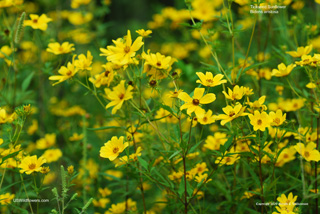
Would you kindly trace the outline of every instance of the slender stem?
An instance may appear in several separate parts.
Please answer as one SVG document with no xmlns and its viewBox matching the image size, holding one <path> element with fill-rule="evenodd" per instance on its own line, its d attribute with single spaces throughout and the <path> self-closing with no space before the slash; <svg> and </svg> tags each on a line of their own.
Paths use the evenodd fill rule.
<svg viewBox="0 0 320 214">
<path fill-rule="evenodd" d="M 187 180 L 186 175 L 186 157 L 184 153 L 183 157 L 183 161 L 184 173 L 184 191 L 185 189 L 184 196 L 184 209 L 185 207 L 184 213 L 187 214 L 188 212 L 188 208 L 187 193 L 187 182 L 186 178 Z"/>
<path fill-rule="evenodd" d="M 28 195 L 26 189 L 23 178 L 22 174 L 20 172 L 20 176 L 24 190 L 27 197 L 27 199 L 29 199 Z M 29 204 L 30 208 L 32 214 L 34 213 L 32 208 L 30 200 L 29 200 Z"/>
</svg>

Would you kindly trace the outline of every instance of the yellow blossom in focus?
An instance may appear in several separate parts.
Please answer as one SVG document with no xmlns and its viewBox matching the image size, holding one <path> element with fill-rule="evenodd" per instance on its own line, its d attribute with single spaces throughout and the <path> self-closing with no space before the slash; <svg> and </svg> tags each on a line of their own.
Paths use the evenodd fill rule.
<svg viewBox="0 0 320 214">
<path fill-rule="evenodd" d="M 69 44 L 69 42 L 65 42 L 61 44 L 57 42 L 53 43 L 49 43 L 48 45 L 48 49 L 47 47 L 46 51 L 52 53 L 56 55 L 65 54 L 69 53 L 75 50 L 74 45 L 75 44 Z"/>
<path fill-rule="evenodd" d="M 25 26 L 29 26 L 33 28 L 34 29 L 39 29 L 43 31 L 46 31 L 48 26 L 47 22 L 48 23 L 52 21 L 52 19 L 47 17 L 46 14 L 42 14 L 39 18 L 39 15 L 35 14 L 30 14 L 30 19 L 32 20 L 25 20 L 24 23 Z"/>
<path fill-rule="evenodd" d="M 132 44 L 132 40 L 130 30 L 127 31 L 127 36 L 125 36 L 125 39 L 121 39 L 113 40 L 114 45 L 116 46 L 107 46 L 107 49 L 100 48 L 101 53 L 100 56 L 107 56 L 107 60 L 116 64 L 124 65 L 132 62 L 132 58 L 136 55 L 136 53 L 141 47 L 144 43 L 142 41 L 142 37 L 138 37 Z"/>
<path fill-rule="evenodd" d="M 78 57 L 78 60 L 75 60 L 74 63 L 75 67 L 80 70 L 88 70 L 88 71 L 92 70 L 91 63 L 92 65 L 92 60 L 93 58 L 90 51 L 87 51 L 87 58 L 84 54 L 80 54 Z"/>
<path fill-rule="evenodd" d="M 68 62 L 67 67 L 63 66 L 58 70 L 59 75 L 50 76 L 49 79 L 50 80 L 58 80 L 58 82 L 52 84 L 53 86 L 65 81 L 73 77 L 78 71 L 78 70 L 74 65 L 73 63 Z"/>
<path fill-rule="evenodd" d="M 220 74 L 218 74 L 213 77 L 213 74 L 210 72 L 206 72 L 206 74 L 200 72 L 196 72 L 196 73 L 200 80 L 197 80 L 196 83 L 199 83 L 203 85 L 203 86 L 214 87 L 216 86 L 227 82 L 227 80 L 223 80 L 224 75 Z"/>
<path fill-rule="evenodd" d="M 286 114 L 284 114 L 283 115 L 282 110 L 278 109 L 275 114 L 275 112 L 270 112 L 269 115 L 272 121 L 271 124 L 273 126 L 279 126 L 283 124 L 283 123 L 286 119 Z"/>
<path fill-rule="evenodd" d="M 133 98 L 132 93 L 133 88 L 130 84 L 126 90 L 125 85 L 125 80 L 121 80 L 121 81 L 117 86 L 113 87 L 113 89 L 112 91 L 108 88 L 105 89 L 106 98 L 110 100 L 111 100 L 106 107 L 107 109 L 110 107 L 114 106 L 112 110 L 112 114 L 114 114 L 121 108 L 124 101 L 128 100 Z"/>
<path fill-rule="evenodd" d="M 260 113 L 259 111 L 254 111 L 254 114 L 249 114 L 248 116 L 250 119 L 250 123 L 253 127 L 255 132 L 256 131 L 259 130 L 264 131 L 266 130 L 264 129 L 270 127 L 272 120 L 269 115 L 265 112 Z"/>
<path fill-rule="evenodd" d="M 20 173 L 24 173 L 25 172 L 26 174 L 30 174 L 34 172 L 40 172 L 42 164 L 46 163 L 46 161 L 43 157 L 39 157 L 39 160 L 36 155 L 32 156 L 28 156 L 22 159 L 20 165 L 19 163 L 19 168 L 21 168 Z"/>
<path fill-rule="evenodd" d="M 198 105 L 203 104 L 208 104 L 213 102 L 216 98 L 215 94 L 211 93 L 209 93 L 203 96 L 205 89 L 203 88 L 197 88 L 194 90 L 194 94 L 192 98 L 185 92 L 181 92 L 178 97 L 181 100 L 185 102 L 180 108 L 180 110 L 187 109 L 187 114 L 190 115 L 194 111 L 197 117 L 202 117 L 205 113 L 204 109 L 203 109 Z"/>
<path fill-rule="evenodd" d="M 245 95 L 244 92 L 244 88 L 243 86 L 239 87 L 237 84 L 233 89 L 232 91 L 229 87 L 228 90 L 228 94 L 224 91 L 221 92 L 225 95 L 225 96 L 227 99 L 234 100 L 238 100 L 243 99 L 241 98 Z"/>
<path fill-rule="evenodd" d="M 204 115 L 200 116 L 199 115 L 198 121 L 200 124 L 205 125 L 210 124 L 215 122 L 215 116 L 212 115 L 212 111 L 210 110 L 208 110 Z"/>
<path fill-rule="evenodd" d="M 221 120 L 221 125 L 223 125 L 223 126 L 227 123 L 231 121 L 240 116 L 244 116 L 249 114 L 248 113 L 244 113 L 245 107 L 244 107 L 239 103 L 238 103 L 233 107 L 229 105 L 222 109 L 225 114 L 220 114 L 216 116 L 215 117 L 216 120 Z"/>
<path fill-rule="evenodd" d="M 129 143 L 127 142 L 123 143 L 124 139 L 124 137 L 123 136 L 119 137 L 121 138 L 113 137 L 101 147 L 100 152 L 100 157 L 107 158 L 111 161 L 115 160 L 123 150 L 129 146 Z"/>
</svg>

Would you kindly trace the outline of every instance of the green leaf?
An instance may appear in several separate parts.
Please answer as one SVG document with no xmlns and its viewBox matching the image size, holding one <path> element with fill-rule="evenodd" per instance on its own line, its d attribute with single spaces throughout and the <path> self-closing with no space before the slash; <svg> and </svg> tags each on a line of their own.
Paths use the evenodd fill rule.
<svg viewBox="0 0 320 214">
<path fill-rule="evenodd" d="M 261 185 L 260 184 L 259 178 L 258 177 L 254 171 L 251 167 L 246 161 L 241 161 L 244 163 L 245 167 L 245 169 L 247 169 L 253 179 L 257 186 Z"/>
<path fill-rule="evenodd" d="M 189 153 L 191 153 L 204 141 L 199 141 L 198 143 L 191 147 L 191 150 L 190 148 Z"/>
<path fill-rule="evenodd" d="M 148 167 L 149 165 L 145 160 L 140 157 L 138 157 L 138 160 L 139 162 L 142 166 L 144 168 L 148 171 Z"/>
<path fill-rule="evenodd" d="M 169 157 L 169 161 L 171 159 L 181 152 L 181 150 L 179 150 L 175 152 Z"/>
<path fill-rule="evenodd" d="M 184 194 L 185 190 L 184 185 L 184 176 L 182 176 L 182 179 L 181 179 L 178 191 L 178 193 L 180 196 L 180 197 Z"/>
<path fill-rule="evenodd" d="M 31 73 L 23 80 L 22 85 L 22 90 L 25 91 L 26 91 L 26 90 L 30 84 L 34 75 L 34 72 Z"/>
</svg>

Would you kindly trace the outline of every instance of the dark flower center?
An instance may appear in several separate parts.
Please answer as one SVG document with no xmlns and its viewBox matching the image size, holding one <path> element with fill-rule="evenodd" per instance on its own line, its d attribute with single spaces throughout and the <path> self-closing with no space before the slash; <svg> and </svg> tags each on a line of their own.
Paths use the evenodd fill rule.
<svg viewBox="0 0 320 214">
<path fill-rule="evenodd" d="M 131 52 L 130 51 L 130 47 L 128 46 L 127 46 L 124 48 L 124 52 L 127 53 Z"/>
<path fill-rule="evenodd" d="M 260 118 L 257 122 L 258 125 L 261 125 L 262 124 L 262 120 Z"/>
<path fill-rule="evenodd" d="M 120 94 L 119 97 L 121 100 L 123 99 L 125 95 L 124 94 Z"/>
<path fill-rule="evenodd" d="M 113 153 L 116 154 L 119 150 L 118 146 L 117 148 L 116 146 L 113 150 Z"/>
<path fill-rule="evenodd" d="M 30 170 L 32 170 L 36 168 L 36 164 L 32 163 L 33 164 L 29 164 L 28 166 Z"/>
<path fill-rule="evenodd" d="M 199 100 L 197 99 L 193 99 L 193 104 L 195 105 L 199 105 Z"/>
<path fill-rule="evenodd" d="M 110 73 L 110 71 L 105 71 L 105 72 L 104 74 L 107 78 Z"/>
</svg>

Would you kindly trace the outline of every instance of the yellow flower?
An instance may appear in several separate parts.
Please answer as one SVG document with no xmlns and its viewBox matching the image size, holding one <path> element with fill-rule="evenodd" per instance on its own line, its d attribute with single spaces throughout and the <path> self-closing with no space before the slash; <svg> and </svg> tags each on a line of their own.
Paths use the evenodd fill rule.
<svg viewBox="0 0 320 214">
<path fill-rule="evenodd" d="M 290 192 L 287 198 L 285 195 L 286 194 L 283 194 L 279 197 L 277 199 L 279 202 L 279 206 L 281 210 L 285 209 L 285 210 L 289 211 L 293 211 L 294 206 L 295 208 L 295 203 L 297 199 L 297 196 L 293 197 L 293 194 Z M 279 211 L 278 208 L 277 210 Z M 287 212 L 289 213 L 291 212 Z"/>
<path fill-rule="evenodd" d="M 315 83 L 311 82 L 310 82 L 305 86 L 308 88 L 312 89 L 317 87 L 317 85 Z"/>
<path fill-rule="evenodd" d="M 78 68 L 76 68 L 74 64 L 69 62 L 68 61 L 67 67 L 63 66 L 60 68 L 58 72 L 60 75 L 51 76 L 50 75 L 49 80 L 57 80 L 59 81 L 51 85 L 53 85 L 53 86 L 58 84 L 66 80 L 71 78 L 78 72 Z"/>
<path fill-rule="evenodd" d="M 133 98 L 132 93 L 133 88 L 130 84 L 126 90 L 125 85 L 125 80 L 121 80 L 121 81 L 117 86 L 113 87 L 113 91 L 112 91 L 108 88 L 105 89 L 106 98 L 112 101 L 106 106 L 107 109 L 112 106 L 114 106 L 112 110 L 112 114 L 114 114 L 121 108 L 124 101 L 128 100 Z"/>
<path fill-rule="evenodd" d="M 105 72 L 98 74 L 94 75 L 94 79 L 93 77 L 88 78 L 91 83 L 95 85 L 95 87 L 99 88 L 103 85 L 105 85 L 109 86 L 112 81 L 113 81 L 115 73 L 113 70 L 112 65 L 112 63 L 107 63 L 107 64 L 102 66 L 105 68 Z"/>
<path fill-rule="evenodd" d="M 214 136 L 208 135 L 206 141 L 205 139 L 205 143 L 203 147 L 208 149 L 211 150 L 218 150 L 220 149 L 220 145 L 224 145 L 227 141 L 228 139 L 226 133 L 216 132 L 215 131 Z"/>
<path fill-rule="evenodd" d="M 315 143 L 313 142 L 309 142 L 306 147 L 303 143 L 297 143 L 294 147 L 299 154 L 303 156 L 302 157 L 307 161 L 310 162 L 310 161 L 314 161 L 318 162 L 320 159 L 320 154 L 318 150 L 315 148 L 317 147 Z"/>
<path fill-rule="evenodd" d="M 215 116 L 212 115 L 212 111 L 210 110 L 209 109 L 206 113 L 198 118 L 198 122 L 203 125 L 205 125 L 210 124 L 215 122 Z"/>
<path fill-rule="evenodd" d="M 38 121 L 36 120 L 32 120 L 32 124 L 28 127 L 27 131 L 28 135 L 31 135 L 35 133 L 38 129 Z"/>
<path fill-rule="evenodd" d="M 103 188 L 99 188 L 98 190 L 102 197 L 104 197 L 108 196 L 112 194 L 112 191 L 106 187 L 105 188 L 101 189 Z"/>
<path fill-rule="evenodd" d="M 169 175 L 168 176 L 170 180 L 174 180 L 175 181 L 180 180 L 180 178 L 185 174 L 183 172 L 179 171 L 177 172 L 173 172 Z"/>
<path fill-rule="evenodd" d="M 271 125 L 274 126 L 279 126 L 283 124 L 283 123 L 286 119 L 286 113 L 284 114 L 283 115 L 282 110 L 278 109 L 275 114 L 275 112 L 270 112 L 269 115 L 272 121 Z"/>
<path fill-rule="evenodd" d="M 290 148 L 286 148 L 282 150 L 280 154 L 279 154 L 276 162 L 276 166 L 281 167 L 286 163 L 291 161 L 295 159 L 296 149 L 295 151 L 294 147 L 288 147 Z"/>
<path fill-rule="evenodd" d="M 58 42 L 54 42 L 56 43 L 49 43 L 48 45 L 48 49 L 47 47 L 46 51 L 54 54 L 57 55 L 69 53 L 75 50 L 74 45 L 75 44 L 69 44 L 69 42 L 65 42 L 60 45 Z"/>
<path fill-rule="evenodd" d="M 225 114 L 220 114 L 217 116 L 215 116 L 216 121 L 217 120 L 221 120 L 221 125 L 224 125 L 229 122 L 240 116 L 244 116 L 249 114 L 248 113 L 244 113 L 245 107 L 244 107 L 239 103 L 238 103 L 233 107 L 229 105 L 222 109 Z"/>
<path fill-rule="evenodd" d="M 69 138 L 70 141 L 78 141 L 83 139 L 84 137 L 84 135 L 82 134 L 79 135 L 78 133 L 72 133 L 74 134 L 70 137 Z"/>
<path fill-rule="evenodd" d="M 119 162 L 116 163 L 115 167 L 117 167 L 128 163 L 132 161 L 136 161 L 138 160 L 138 156 L 142 156 L 141 155 L 142 148 L 140 147 L 138 147 L 135 153 L 134 153 L 130 155 L 129 154 L 129 158 L 128 160 L 128 156 L 124 156 L 119 158 Z"/>
<path fill-rule="evenodd" d="M 11 114 L 11 115 L 7 113 L 7 111 L 3 108 L 0 107 L 0 124 L 6 123 L 9 122 L 9 123 L 13 121 L 14 117 L 15 114 Z"/>
<path fill-rule="evenodd" d="M 218 74 L 213 77 L 213 74 L 210 72 L 206 72 L 206 74 L 200 72 L 196 72 L 197 75 L 200 79 L 201 80 L 197 80 L 196 83 L 199 83 L 205 86 L 211 87 L 215 87 L 216 86 L 227 82 L 227 80 L 223 80 L 221 79 L 225 76 L 221 74 Z"/>
<path fill-rule="evenodd" d="M 41 171 L 39 171 L 43 174 L 47 174 L 51 171 L 50 170 L 49 166 L 45 167 L 41 167 Z"/>
<path fill-rule="evenodd" d="M 87 51 L 87 58 L 84 54 L 80 54 L 78 57 L 78 60 L 75 60 L 74 65 L 80 70 L 88 70 L 88 71 L 92 70 L 91 63 L 92 65 L 92 60 L 93 58 L 90 51 Z"/>
<path fill-rule="evenodd" d="M 13 199 L 14 199 L 15 195 L 15 194 L 6 193 L 1 195 L 0 196 L 0 203 L 1 205 L 5 205 L 10 204 Z"/>
<path fill-rule="evenodd" d="M 239 87 L 237 84 L 233 89 L 232 91 L 229 87 L 228 90 L 228 94 L 224 91 L 222 92 L 225 96 L 227 99 L 234 100 L 238 100 L 243 99 L 241 98 L 245 95 L 244 91 L 244 87 L 243 86 Z"/>
<path fill-rule="evenodd" d="M 28 156 L 22 159 L 21 164 L 20 162 L 19 168 L 21 168 L 20 173 L 24 173 L 25 172 L 26 174 L 30 174 L 34 172 L 40 172 L 42 164 L 46 163 L 46 161 L 43 157 L 39 157 L 39 160 L 36 155 L 32 156 Z"/>
<path fill-rule="evenodd" d="M 116 178 L 120 178 L 124 175 L 123 174 L 121 171 L 115 170 L 107 170 L 106 169 L 105 174 L 107 174 L 107 176 L 105 176 L 106 179 L 111 181 L 111 179 L 112 181 L 114 177 Z"/>
<path fill-rule="evenodd" d="M 56 134 L 52 133 L 54 134 L 46 134 L 45 137 L 38 140 L 37 140 L 36 144 L 36 148 L 39 149 L 45 149 L 49 148 L 49 147 L 54 145 L 56 141 Z"/>
<path fill-rule="evenodd" d="M 285 52 L 288 54 L 292 56 L 293 57 L 301 57 L 301 56 L 309 54 L 312 50 L 313 46 L 311 45 L 303 47 L 299 47 L 298 46 L 297 51 L 291 51 Z"/>
<path fill-rule="evenodd" d="M 86 5 L 90 3 L 92 1 L 90 0 L 71 0 L 71 8 L 75 9 L 80 7 L 82 5 Z"/>
<path fill-rule="evenodd" d="M 52 21 L 52 19 L 47 17 L 45 14 L 42 14 L 39 18 L 39 15 L 34 14 L 30 14 L 30 16 L 31 20 L 25 20 L 24 23 L 25 26 L 30 26 L 34 29 L 39 29 L 43 31 L 46 31 L 48 26 L 47 22 L 48 23 Z"/>
<path fill-rule="evenodd" d="M 10 56 L 13 51 L 9 46 L 5 45 L 6 46 L 2 46 L 0 50 L 0 58 L 6 58 Z"/>
<path fill-rule="evenodd" d="M 106 198 L 101 198 L 98 200 L 94 199 L 92 202 L 95 207 L 97 207 L 106 208 L 106 204 L 110 202 L 110 199 Z"/>
<path fill-rule="evenodd" d="M 196 116 L 199 117 L 203 117 L 203 116 L 205 113 L 204 109 L 203 109 L 198 105 L 203 104 L 208 104 L 213 102 L 216 98 L 215 94 L 211 93 L 209 93 L 203 96 L 205 89 L 203 88 L 197 88 L 194 90 L 194 94 L 192 98 L 185 92 L 181 92 L 178 97 L 180 99 L 184 101 L 185 103 L 180 108 L 180 110 L 187 109 L 187 114 L 189 115 L 193 112 L 195 112 Z"/>
<path fill-rule="evenodd" d="M 113 40 L 114 45 L 116 46 L 107 46 L 107 49 L 100 48 L 101 53 L 100 56 L 107 56 L 107 60 L 113 62 L 113 63 L 123 65 L 128 64 L 132 62 L 132 57 L 134 57 L 136 53 L 141 47 L 144 43 L 142 41 L 142 37 L 139 37 L 132 43 L 131 35 L 130 30 L 127 30 L 127 35 L 124 40 L 122 39 Z"/>
<path fill-rule="evenodd" d="M 114 136 L 106 143 L 104 145 L 100 150 L 100 157 L 107 158 L 111 161 L 115 160 L 123 150 L 129 146 L 129 143 L 127 142 L 123 143 L 124 139 L 124 138 L 122 135 L 118 140 L 118 138 Z"/>
<path fill-rule="evenodd" d="M 71 24 L 76 25 L 80 25 L 90 22 L 93 18 L 93 14 L 89 12 L 87 13 L 80 12 L 74 11 L 76 12 L 70 12 L 67 18 L 68 18 L 68 20 Z"/>
<path fill-rule="evenodd" d="M 218 157 L 215 162 L 217 165 L 220 162 L 219 166 L 220 165 L 225 165 L 223 164 L 229 165 L 233 165 L 239 158 L 240 160 L 240 155 L 238 154 L 228 154 L 228 152 L 226 152 L 224 157 L 222 158 L 223 157 Z M 232 148 L 230 151 L 230 153 L 234 153 L 234 149 Z"/>
<path fill-rule="evenodd" d="M 136 30 L 136 34 L 137 32 L 140 36 L 145 37 L 147 37 L 153 32 L 150 30 L 145 31 L 144 29 L 139 29 L 141 30 Z"/>
<path fill-rule="evenodd" d="M 195 177 L 196 182 L 199 183 L 202 181 L 204 182 L 202 183 L 207 183 L 211 181 L 212 181 L 212 179 L 208 179 L 208 174 L 199 174 L 199 175 Z"/>
<path fill-rule="evenodd" d="M 255 112 L 254 110 L 254 114 L 249 114 L 248 116 L 250 119 L 250 123 L 253 127 L 255 132 L 256 131 L 258 130 L 265 131 L 265 128 L 269 128 L 272 121 L 269 115 L 265 112 L 260 113 L 260 112 L 256 110 Z"/>
<path fill-rule="evenodd" d="M 282 63 L 278 65 L 278 69 L 274 69 L 272 70 L 272 74 L 271 74 L 272 76 L 281 77 L 289 75 L 293 69 L 294 68 L 297 66 L 295 64 L 291 64 L 287 66 L 283 63 Z"/>
<path fill-rule="evenodd" d="M 54 162 L 58 160 L 62 157 L 62 153 L 60 149 L 49 149 L 45 151 L 44 154 L 40 157 L 43 157 L 46 161 L 48 163 Z"/>
</svg>

